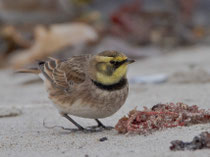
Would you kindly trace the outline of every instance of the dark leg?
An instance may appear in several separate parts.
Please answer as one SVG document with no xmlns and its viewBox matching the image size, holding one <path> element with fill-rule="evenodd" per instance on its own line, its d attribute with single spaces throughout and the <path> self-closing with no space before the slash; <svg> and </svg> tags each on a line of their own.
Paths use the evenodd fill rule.
<svg viewBox="0 0 210 157">
<path fill-rule="evenodd" d="M 98 127 L 106 128 L 107 127 L 103 125 L 102 122 L 101 122 L 97 119 L 95 119 L 96 123 L 97 121 Z"/>
<path fill-rule="evenodd" d="M 64 117 L 74 124 L 79 130 L 85 130 L 82 126 L 77 123 L 69 116 L 67 115 L 69 114 L 63 114 L 63 118 Z"/>
<path fill-rule="evenodd" d="M 102 125 L 104 124 L 97 119 L 95 119 L 98 125 L 98 127 L 99 127 L 109 130 L 113 129 L 113 127 Z"/>
</svg>

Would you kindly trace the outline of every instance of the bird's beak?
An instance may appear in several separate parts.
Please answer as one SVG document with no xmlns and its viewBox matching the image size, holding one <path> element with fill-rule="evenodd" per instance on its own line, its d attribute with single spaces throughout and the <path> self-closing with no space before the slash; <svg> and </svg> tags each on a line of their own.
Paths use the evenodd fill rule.
<svg viewBox="0 0 210 157">
<path fill-rule="evenodd" d="M 129 58 L 125 61 L 129 64 L 136 62 L 134 61 L 136 60 L 130 59 Z"/>
</svg>

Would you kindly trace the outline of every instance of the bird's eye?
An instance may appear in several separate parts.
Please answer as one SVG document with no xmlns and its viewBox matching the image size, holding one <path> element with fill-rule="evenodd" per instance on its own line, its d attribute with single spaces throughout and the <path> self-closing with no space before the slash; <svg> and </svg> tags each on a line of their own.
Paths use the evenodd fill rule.
<svg viewBox="0 0 210 157">
<path fill-rule="evenodd" d="M 110 61 L 111 64 L 116 64 L 116 61 Z"/>
</svg>

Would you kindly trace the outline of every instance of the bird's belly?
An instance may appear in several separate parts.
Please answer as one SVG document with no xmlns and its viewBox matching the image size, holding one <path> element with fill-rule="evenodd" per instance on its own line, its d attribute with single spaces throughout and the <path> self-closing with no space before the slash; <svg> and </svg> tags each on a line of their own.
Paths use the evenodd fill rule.
<svg viewBox="0 0 210 157">
<path fill-rule="evenodd" d="M 99 118 L 104 118 L 108 117 L 112 115 L 120 109 L 123 104 L 124 104 L 128 94 L 128 86 L 120 90 L 110 91 L 104 91 L 95 87 L 89 90 L 83 90 L 80 95 L 77 93 L 81 93 L 77 91 L 71 93 L 71 95 L 65 95 L 65 93 L 58 90 L 57 92 L 51 92 L 54 90 L 48 90 L 49 94 L 49 98 L 53 101 L 60 113 L 64 114 L 68 114 L 84 118 L 96 119 Z"/>
<path fill-rule="evenodd" d="M 61 113 L 65 113 L 76 116 L 84 118 L 88 118 L 92 119 L 103 118 L 110 116 L 116 112 L 120 107 L 122 105 L 118 104 L 118 105 L 121 105 L 115 109 L 116 108 L 112 108 L 111 110 L 106 107 L 102 108 L 99 108 L 99 107 L 95 105 L 97 104 L 83 103 L 84 102 L 80 99 L 78 100 L 72 104 L 64 104 L 56 105 L 56 106 L 59 110 Z M 100 105 L 101 107 L 101 104 Z"/>
</svg>

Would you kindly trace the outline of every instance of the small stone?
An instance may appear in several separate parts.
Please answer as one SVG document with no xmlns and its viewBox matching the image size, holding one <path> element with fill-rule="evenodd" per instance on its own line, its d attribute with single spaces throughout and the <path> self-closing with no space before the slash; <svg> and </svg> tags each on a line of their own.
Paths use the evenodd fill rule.
<svg viewBox="0 0 210 157">
<path fill-rule="evenodd" d="M 98 140 L 101 142 L 103 142 L 109 139 L 107 137 L 103 137 Z"/>
</svg>

